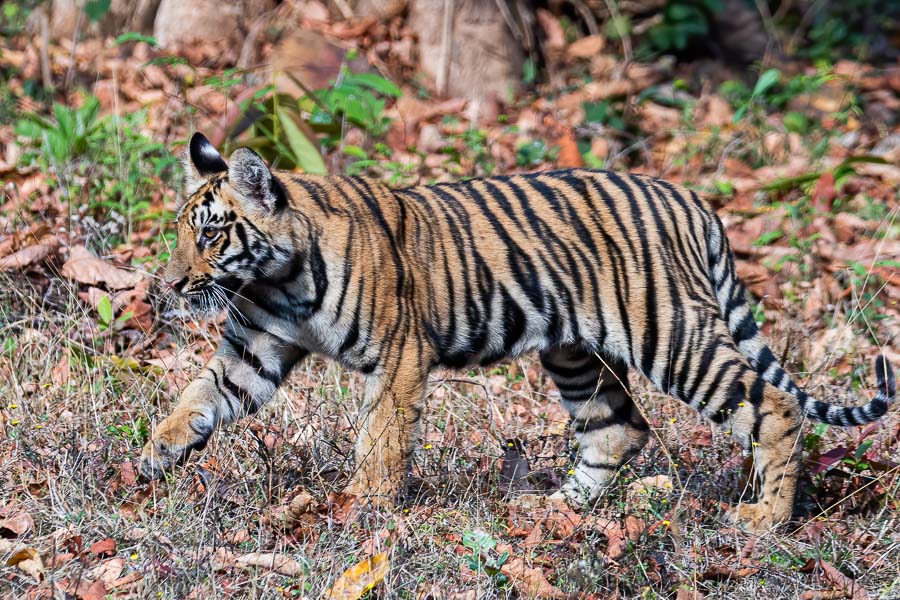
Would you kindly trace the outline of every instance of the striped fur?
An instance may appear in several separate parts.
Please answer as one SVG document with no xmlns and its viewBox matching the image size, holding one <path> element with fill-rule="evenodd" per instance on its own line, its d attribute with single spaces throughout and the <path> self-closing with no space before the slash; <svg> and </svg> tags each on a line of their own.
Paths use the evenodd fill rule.
<svg viewBox="0 0 900 600">
<path fill-rule="evenodd" d="M 216 426 L 256 410 L 269 399 L 295 363 L 311 352 L 326 355 L 369 378 L 351 492 L 376 502 L 391 502 L 403 482 L 422 408 L 428 373 L 434 368 L 482 365 L 534 351 L 559 389 L 583 455 L 562 493 L 579 501 L 595 499 L 605 482 L 648 441 L 649 428 L 628 392 L 627 369 L 636 369 L 654 384 L 730 430 L 740 443 L 754 451 L 760 483 L 759 504 L 741 506 L 736 516 L 755 528 L 765 528 L 790 517 L 799 465 L 798 435 L 802 416 L 839 425 L 867 423 L 883 415 L 894 392 L 893 372 L 881 358 L 876 363 L 878 395 L 863 407 L 844 408 L 811 399 L 794 384 L 763 341 L 753 320 L 721 222 L 693 192 L 658 179 L 603 171 L 569 170 L 393 190 L 368 179 L 271 173 L 259 157 L 246 149 L 234 154 L 228 167 L 203 136 L 194 136 L 187 164 L 189 197 L 178 215 L 178 243 L 167 271 L 166 280 L 199 311 L 230 313 L 221 347 L 197 379 L 188 386 L 173 413 L 160 424 L 142 456 L 142 473 L 153 478 L 203 444 Z"/>
</svg>

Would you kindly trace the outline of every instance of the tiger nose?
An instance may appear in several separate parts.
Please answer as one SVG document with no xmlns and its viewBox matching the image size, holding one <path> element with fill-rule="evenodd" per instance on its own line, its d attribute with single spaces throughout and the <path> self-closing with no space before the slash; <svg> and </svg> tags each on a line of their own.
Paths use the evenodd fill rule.
<svg viewBox="0 0 900 600">
<path fill-rule="evenodd" d="M 188 280 L 186 276 L 181 278 L 171 277 L 166 275 L 163 280 L 165 286 L 169 289 L 179 294 L 182 291 Z"/>
</svg>

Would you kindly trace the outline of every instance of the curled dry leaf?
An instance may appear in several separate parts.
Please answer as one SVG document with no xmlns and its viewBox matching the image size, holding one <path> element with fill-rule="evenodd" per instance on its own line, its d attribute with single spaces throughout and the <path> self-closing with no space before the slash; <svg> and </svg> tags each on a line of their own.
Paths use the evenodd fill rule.
<svg viewBox="0 0 900 600">
<path fill-rule="evenodd" d="M 23 248 L 7 256 L 0 258 L 0 271 L 25 268 L 42 260 L 57 249 L 60 245 L 59 239 L 52 235 L 43 237 L 40 242 Z"/>
<path fill-rule="evenodd" d="M 286 576 L 293 577 L 299 576 L 303 574 L 303 565 L 299 562 L 283 554 L 272 552 L 266 553 L 253 553 L 237 556 L 234 562 L 239 566 L 265 568 Z"/>
<path fill-rule="evenodd" d="M 83 284 L 94 285 L 104 284 L 110 289 L 116 290 L 133 287 L 142 281 L 142 275 L 135 271 L 130 271 L 116 266 L 102 259 L 95 257 L 83 246 L 76 246 L 71 249 L 69 258 L 63 265 L 61 271 L 63 276 Z"/>
<path fill-rule="evenodd" d="M 838 569 L 826 561 L 819 559 L 808 559 L 806 563 L 799 569 L 801 572 L 808 573 L 816 570 L 820 570 L 822 577 L 826 582 L 835 587 L 841 592 L 842 596 L 854 600 L 868 600 L 869 596 L 868 592 L 858 583 L 838 570 Z"/>
<path fill-rule="evenodd" d="M 529 567 L 522 558 L 517 557 L 511 559 L 502 565 L 501 572 L 509 578 L 513 586 L 524 598 L 565 598 L 566 594 L 548 582 L 541 569 L 536 567 Z"/>
<path fill-rule="evenodd" d="M 44 565 L 39 552 L 33 548 L 25 548 L 14 553 L 7 561 L 7 565 L 16 567 L 31 576 L 38 581 L 43 579 Z"/>
<path fill-rule="evenodd" d="M 332 587 L 324 596 L 327 600 L 356 600 L 383 580 L 390 567 L 386 551 L 365 560 L 349 568 L 337 579 Z"/>
<path fill-rule="evenodd" d="M 34 520 L 30 514 L 10 503 L 0 511 L 0 537 L 5 538 L 14 538 L 22 536 L 34 529 Z"/>
<path fill-rule="evenodd" d="M 113 556 L 116 552 L 116 541 L 111 538 L 106 538 L 96 542 L 89 547 L 89 552 L 99 557 L 106 557 Z"/>
<path fill-rule="evenodd" d="M 605 48 L 605 39 L 600 35 L 590 35 L 581 38 L 573 42 L 569 46 L 567 50 L 567 54 L 570 58 L 591 59 L 600 53 Z"/>
</svg>

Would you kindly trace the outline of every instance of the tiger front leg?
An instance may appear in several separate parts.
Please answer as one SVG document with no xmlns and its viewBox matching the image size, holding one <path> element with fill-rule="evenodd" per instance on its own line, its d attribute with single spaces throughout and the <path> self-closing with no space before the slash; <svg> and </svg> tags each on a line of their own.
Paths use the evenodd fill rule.
<svg viewBox="0 0 900 600">
<path fill-rule="evenodd" d="M 370 380 L 366 392 L 366 403 L 360 416 L 361 424 L 355 450 L 356 469 L 345 491 L 356 497 L 360 502 L 378 508 L 388 508 L 393 505 L 407 479 L 410 459 L 422 411 L 427 380 L 427 369 L 418 355 L 387 369 L 381 376 Z"/>
<path fill-rule="evenodd" d="M 212 358 L 198 377 L 187 386 L 173 412 L 160 423 L 143 449 L 140 461 L 140 473 L 148 479 L 161 478 L 167 470 L 184 461 L 194 449 L 203 449 L 216 427 L 257 411 L 272 397 L 277 387 L 306 352 L 262 331 L 229 322 L 221 344 Z"/>
</svg>

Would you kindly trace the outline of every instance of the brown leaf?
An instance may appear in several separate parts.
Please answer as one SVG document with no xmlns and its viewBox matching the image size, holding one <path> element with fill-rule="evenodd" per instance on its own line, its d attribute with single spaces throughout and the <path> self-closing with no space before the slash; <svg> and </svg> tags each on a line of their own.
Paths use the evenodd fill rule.
<svg viewBox="0 0 900 600">
<path fill-rule="evenodd" d="M 80 600 L 106 600 L 108 591 L 106 585 L 103 581 L 92 581 L 82 578 L 79 583 L 75 591 L 75 596 Z"/>
<path fill-rule="evenodd" d="M 822 174 L 816 182 L 811 195 L 811 200 L 816 211 L 821 212 L 827 212 L 831 211 L 832 205 L 837 196 L 835 189 L 835 181 L 834 174 L 830 171 Z"/>
<path fill-rule="evenodd" d="M 559 21 L 552 13 L 545 9 L 539 8 L 536 12 L 537 21 L 544 32 L 546 37 L 545 42 L 547 48 L 557 50 L 563 49 L 566 45 L 565 33 L 562 26 Z"/>
<path fill-rule="evenodd" d="M 237 556 L 235 559 L 235 563 L 240 566 L 265 568 L 290 577 L 295 577 L 303 574 L 303 565 L 299 562 L 283 554 L 272 552 L 266 553 L 253 553 Z"/>
<path fill-rule="evenodd" d="M 809 559 L 799 570 L 806 573 L 821 569 L 821 575 L 826 582 L 839 589 L 844 597 L 854 600 L 868 600 L 869 596 L 868 592 L 859 584 L 854 580 L 840 572 L 838 569 L 826 561 L 819 559 Z"/>
<path fill-rule="evenodd" d="M 605 39 L 599 35 L 591 35 L 579 39 L 570 44 L 566 52 L 570 58 L 590 59 L 599 54 L 605 46 Z"/>
<path fill-rule="evenodd" d="M 33 548 L 27 548 L 15 552 L 7 561 L 7 566 L 14 566 L 31 576 L 38 581 L 41 581 L 43 577 L 44 567 L 42 559 L 39 552 Z"/>
<path fill-rule="evenodd" d="M 106 538 L 96 542 L 89 547 L 89 552 L 99 557 L 104 557 L 113 556 L 116 552 L 116 541 L 112 538 Z"/>
<path fill-rule="evenodd" d="M 90 570 L 89 577 L 92 579 L 101 581 L 110 586 L 111 586 L 115 580 L 119 579 L 125 567 L 125 558 L 117 557 L 105 560 Z"/>
<path fill-rule="evenodd" d="M 566 596 L 562 591 L 552 585 L 545 577 L 542 569 L 528 566 L 522 558 L 517 557 L 511 559 L 502 565 L 501 572 L 509 578 L 514 588 L 523 596 L 529 598 L 565 598 Z"/>
<path fill-rule="evenodd" d="M 28 246 L 0 259 L 0 271 L 16 269 L 21 269 L 36 263 L 42 260 L 57 249 L 60 244 L 58 239 L 54 236 L 46 236 L 41 243 Z"/>
<path fill-rule="evenodd" d="M 133 287 L 142 280 L 141 274 L 135 271 L 130 271 L 116 266 L 106 261 L 93 256 L 84 246 L 76 246 L 71 249 L 69 259 L 62 265 L 61 274 L 65 277 L 84 284 L 93 285 L 105 284 L 109 289 L 117 290 Z"/>
<path fill-rule="evenodd" d="M 579 168 L 584 166 L 582 156 L 579 150 L 574 136 L 570 129 L 558 141 L 560 151 L 557 160 L 557 165 L 561 168 Z"/>
<path fill-rule="evenodd" d="M 0 513 L 0 537 L 5 538 L 14 538 L 19 537 L 33 530 L 34 528 L 34 521 L 30 514 L 12 504 L 8 504 Z"/>
<path fill-rule="evenodd" d="M 390 567 L 387 557 L 387 553 L 380 553 L 349 568 L 336 580 L 334 584 L 323 597 L 328 600 L 356 600 L 373 588 L 384 579 Z"/>
</svg>

